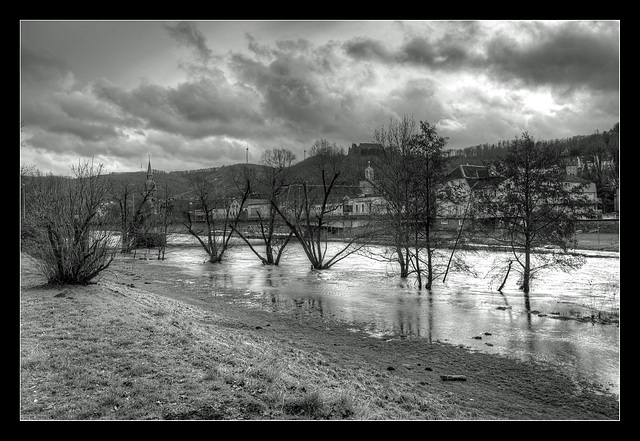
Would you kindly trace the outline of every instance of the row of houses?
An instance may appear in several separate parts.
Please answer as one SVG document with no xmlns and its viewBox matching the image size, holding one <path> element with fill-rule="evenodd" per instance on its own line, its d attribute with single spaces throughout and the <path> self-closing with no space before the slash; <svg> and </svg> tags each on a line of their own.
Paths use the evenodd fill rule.
<svg viewBox="0 0 640 441">
<path fill-rule="evenodd" d="M 326 216 L 355 217 L 363 217 L 383 214 L 388 211 L 388 202 L 376 191 L 374 170 L 369 163 L 364 174 L 364 179 L 360 181 L 358 187 L 344 188 L 336 192 L 330 202 L 329 206 L 325 207 Z M 463 194 L 471 195 L 496 191 L 495 178 L 491 176 L 490 170 L 485 166 L 465 164 L 460 165 L 451 171 L 447 177 L 447 185 Z M 228 208 L 220 208 L 212 210 L 214 218 L 224 219 L 228 215 L 233 218 L 239 215 L 242 220 L 255 220 L 261 217 L 268 218 L 270 210 L 270 201 L 266 199 L 247 199 L 242 207 L 239 200 L 233 199 Z M 440 212 L 442 224 L 458 224 L 464 216 L 467 209 L 467 199 L 456 202 L 442 202 Z M 597 209 L 598 201 L 595 183 L 586 181 L 570 173 L 564 178 L 564 185 L 568 187 L 574 186 L 581 188 L 582 193 L 587 199 L 592 208 Z M 204 220 L 204 212 L 196 210 L 196 219 Z M 317 204 L 311 208 L 312 212 L 321 210 L 321 206 Z"/>
</svg>

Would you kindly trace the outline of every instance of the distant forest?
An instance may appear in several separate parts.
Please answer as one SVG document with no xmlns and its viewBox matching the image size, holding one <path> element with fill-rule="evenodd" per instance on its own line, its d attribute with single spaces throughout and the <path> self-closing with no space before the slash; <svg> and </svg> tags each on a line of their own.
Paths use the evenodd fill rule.
<svg viewBox="0 0 640 441">
<path fill-rule="evenodd" d="M 619 122 L 617 123 L 609 130 L 601 132 L 597 131 L 590 135 L 577 135 L 565 138 L 549 140 L 539 140 L 541 144 L 553 146 L 566 155 L 570 157 L 577 157 L 590 156 L 599 149 L 604 149 L 609 152 L 613 152 L 618 153 Z M 490 144 L 486 143 L 468 147 L 461 149 L 450 149 L 452 152 L 452 156 L 460 156 L 470 158 L 476 158 L 482 160 L 489 160 L 498 159 L 506 154 L 510 146 L 513 144 L 514 140 L 504 140 Z"/>
</svg>

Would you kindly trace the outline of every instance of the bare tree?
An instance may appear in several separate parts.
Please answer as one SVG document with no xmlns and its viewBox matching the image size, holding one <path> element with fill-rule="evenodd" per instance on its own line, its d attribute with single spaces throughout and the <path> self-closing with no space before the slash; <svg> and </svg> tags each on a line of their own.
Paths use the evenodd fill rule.
<svg viewBox="0 0 640 441">
<path fill-rule="evenodd" d="M 102 174 L 102 165 L 94 166 L 92 162 L 86 162 L 72 168 L 74 178 L 68 178 L 50 175 L 36 179 L 27 199 L 27 222 L 35 233 L 22 248 L 42 262 L 41 268 L 49 283 L 56 284 L 86 284 L 91 282 L 96 276 L 109 267 L 117 251 L 111 229 L 112 224 L 107 207 L 107 197 L 110 192 L 110 182 L 106 180 Z"/>
<path fill-rule="evenodd" d="M 237 175 L 233 177 L 236 188 L 235 199 L 232 194 L 227 194 L 223 188 L 217 187 L 204 176 L 193 183 L 197 199 L 197 204 L 202 214 L 202 221 L 197 220 L 191 211 L 183 211 L 183 224 L 191 235 L 195 237 L 209 256 L 209 262 L 214 263 L 221 262 L 230 245 L 230 241 L 240 219 L 244 205 L 251 192 L 253 178 L 247 169 L 241 176 Z M 231 202 L 236 201 L 236 207 L 232 210 Z"/>
<path fill-rule="evenodd" d="M 332 199 L 332 193 L 342 182 L 342 174 L 341 167 L 345 158 L 343 149 L 334 144 L 322 139 L 316 141 L 310 150 L 310 158 L 313 172 L 293 186 L 294 196 L 288 198 L 286 202 L 272 200 L 272 205 L 299 241 L 313 269 L 323 270 L 327 269 L 349 256 L 357 252 L 367 245 L 367 240 L 371 239 L 371 234 L 367 231 L 352 236 L 332 250 L 332 255 L 328 255 L 329 232 L 331 228 L 331 216 L 336 214 L 342 207 L 341 201 Z"/>
<path fill-rule="evenodd" d="M 500 179 L 495 192 L 486 192 L 483 204 L 485 216 L 477 219 L 484 221 L 478 224 L 484 234 L 509 247 L 512 257 L 508 260 L 503 285 L 510 270 L 520 273 L 520 289 L 524 292 L 526 309 L 531 310 L 529 294 L 532 280 L 546 269 L 554 268 L 569 271 L 579 267 L 584 263 L 584 258 L 567 252 L 573 241 L 574 221 L 577 216 L 590 216 L 591 211 L 579 185 L 566 185 L 564 170 L 554 149 L 537 142 L 526 132 L 512 144 L 505 159 L 496 165 L 496 172 Z M 486 218 L 495 220 L 502 228 L 496 229 Z"/>
<path fill-rule="evenodd" d="M 409 206 L 413 208 L 409 210 L 414 220 L 414 240 L 415 254 L 412 263 L 418 279 L 418 286 L 423 287 L 423 273 L 425 278 L 424 287 L 430 289 L 435 278 L 439 276 L 441 271 L 440 265 L 435 262 L 435 251 L 443 246 L 444 239 L 443 235 L 437 224 L 440 216 L 439 210 L 445 196 L 444 192 L 448 160 L 443 151 L 448 139 L 438 135 L 435 126 L 421 120 L 419 132 L 412 139 L 410 146 L 411 155 L 414 159 L 412 163 L 413 177 L 413 197 Z"/>
<path fill-rule="evenodd" d="M 410 242 L 410 232 L 406 227 L 409 223 L 407 206 L 409 205 L 411 197 L 410 190 L 410 168 L 409 143 L 415 132 L 415 121 L 405 115 L 400 121 L 390 120 L 388 127 L 382 127 L 374 133 L 374 140 L 382 146 L 382 157 L 375 161 L 378 178 L 373 184 L 388 202 L 388 210 L 385 219 L 389 227 L 388 230 L 392 235 L 395 258 L 400 267 L 400 277 L 405 278 L 409 276 L 411 255 Z"/>
<path fill-rule="evenodd" d="M 387 128 L 383 127 L 375 132 L 374 138 L 382 147 L 382 155 L 374 160 L 379 177 L 373 185 L 387 199 L 388 209 L 383 221 L 387 224 L 386 230 L 391 232 L 394 252 L 385 254 L 400 265 L 400 278 L 405 278 L 412 274 L 416 275 L 418 286 L 429 289 L 438 272 L 433 260 L 435 251 L 440 244 L 436 222 L 440 200 L 443 196 L 444 180 L 446 169 L 446 161 L 443 151 L 447 139 L 438 135 L 434 126 L 422 121 L 417 129 L 414 119 L 405 115 L 400 121 L 391 120 Z"/>
<path fill-rule="evenodd" d="M 149 219 L 150 228 L 149 233 L 154 240 L 151 245 L 157 248 L 157 260 L 165 260 L 165 254 L 168 241 L 170 235 L 176 232 L 181 224 L 181 216 L 176 212 L 172 202 L 171 194 L 167 183 L 161 190 L 162 192 L 157 203 L 154 215 Z"/>
<path fill-rule="evenodd" d="M 278 265 L 283 254 L 293 235 L 293 231 L 284 225 L 285 233 L 280 227 L 281 219 L 277 214 L 276 207 L 280 198 L 291 182 L 291 172 L 290 168 L 295 158 L 295 154 L 286 149 L 274 149 L 263 152 L 262 163 L 265 167 L 261 176 L 255 178 L 261 189 L 269 196 L 269 213 L 265 216 L 259 211 L 257 212 L 259 233 L 265 247 L 264 256 L 260 253 L 240 230 L 235 229 L 236 234 L 244 240 L 254 254 L 266 265 Z"/>
<path fill-rule="evenodd" d="M 137 248 L 147 246 L 149 230 L 153 227 L 153 222 L 154 208 L 151 203 L 152 192 L 151 189 L 126 181 L 122 183 L 116 184 L 112 187 L 112 198 L 116 203 L 118 207 L 119 220 L 121 236 L 121 253 L 128 253 Z"/>
<path fill-rule="evenodd" d="M 127 253 L 131 251 L 133 243 L 129 236 L 130 226 L 132 216 L 131 214 L 134 210 L 133 204 L 134 202 L 134 198 L 133 194 L 134 190 L 133 184 L 128 182 L 114 184 L 112 198 L 116 202 L 118 209 L 119 221 L 121 237 L 121 253 Z"/>
</svg>

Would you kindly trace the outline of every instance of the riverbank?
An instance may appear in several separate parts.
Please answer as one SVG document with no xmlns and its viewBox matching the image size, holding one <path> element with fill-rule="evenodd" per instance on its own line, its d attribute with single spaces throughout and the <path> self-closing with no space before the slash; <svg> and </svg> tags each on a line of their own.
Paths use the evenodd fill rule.
<svg viewBox="0 0 640 441">
<path fill-rule="evenodd" d="M 21 277 L 21 420 L 71 420 L 82 419 L 137 420 L 181 419 L 270 420 L 308 419 L 401 420 L 427 419 L 446 420 L 615 420 L 619 418 L 619 399 L 590 384 L 576 384 L 559 372 L 540 364 L 522 362 L 441 343 L 429 344 L 413 338 L 376 338 L 343 324 L 309 316 L 293 316 L 244 307 L 214 296 L 203 296 L 186 284 L 180 292 L 167 288 L 145 272 L 145 267 L 117 261 L 96 285 L 80 287 L 45 287 L 30 258 L 22 256 Z"/>
</svg>

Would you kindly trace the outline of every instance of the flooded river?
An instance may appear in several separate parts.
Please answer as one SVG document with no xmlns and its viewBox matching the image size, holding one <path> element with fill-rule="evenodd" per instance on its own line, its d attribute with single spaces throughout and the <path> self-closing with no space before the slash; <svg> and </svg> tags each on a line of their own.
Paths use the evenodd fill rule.
<svg viewBox="0 0 640 441">
<path fill-rule="evenodd" d="M 206 263 L 206 253 L 199 247 L 169 247 L 165 262 L 143 261 L 150 265 L 178 264 L 184 276 L 183 283 L 196 284 L 199 291 L 215 296 L 223 295 L 246 306 L 294 314 L 314 314 L 329 320 L 347 322 L 380 338 L 421 338 L 427 341 L 443 341 L 476 350 L 529 360 L 543 361 L 558 366 L 574 377 L 597 382 L 618 394 L 620 385 L 619 370 L 619 325 L 580 321 L 575 318 L 590 316 L 594 311 L 619 312 L 619 256 L 614 253 L 591 253 L 582 267 L 573 273 L 552 272 L 536 282 L 531 295 L 532 314 L 526 312 L 522 293 L 518 288 L 515 274 L 508 280 L 501 295 L 496 288 L 496 282 L 486 277 L 493 261 L 501 253 L 485 251 L 467 256 L 477 276 L 459 272 L 450 272 L 444 284 L 441 277 L 430 291 L 417 290 L 412 282 L 404 283 L 397 277 L 393 265 L 357 255 L 350 256 L 330 269 L 322 271 L 312 271 L 300 246 L 296 244 L 290 246 L 278 267 L 263 266 L 246 245 L 230 249 L 223 264 Z"/>
</svg>

